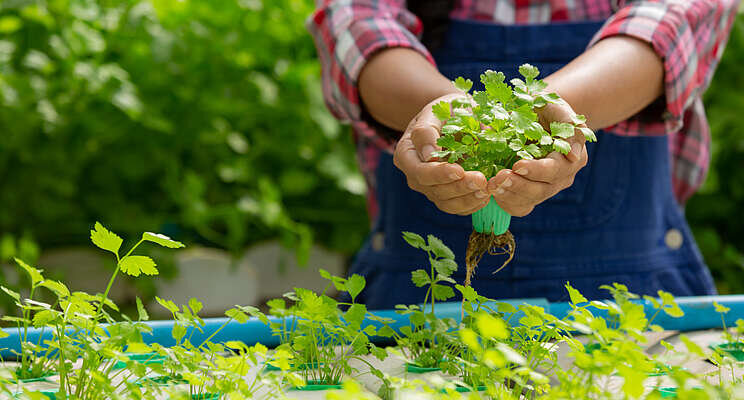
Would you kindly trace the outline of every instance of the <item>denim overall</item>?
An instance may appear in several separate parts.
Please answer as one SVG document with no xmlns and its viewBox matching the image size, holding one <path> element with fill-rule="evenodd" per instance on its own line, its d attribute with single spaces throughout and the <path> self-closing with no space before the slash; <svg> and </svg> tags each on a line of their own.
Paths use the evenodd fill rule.
<svg viewBox="0 0 744 400">
<path fill-rule="evenodd" d="M 568 281 L 590 299 L 608 298 L 608 292 L 598 288 L 602 284 L 623 283 L 634 293 L 654 295 L 661 289 L 678 296 L 715 294 L 714 285 L 672 191 L 670 161 L 667 137 L 623 137 L 600 130 L 597 143 L 587 144 L 589 164 L 577 174 L 574 184 L 538 206 L 528 216 L 512 219 L 510 230 L 516 238 L 516 253 L 512 262 L 498 273 L 492 274 L 504 261 L 503 256 L 484 256 L 475 274 L 473 285 L 479 293 L 491 298 L 546 298 L 550 301 L 568 301 L 564 285 Z M 370 237 L 357 255 L 350 272 L 366 276 L 367 286 L 360 297 L 371 309 L 392 308 L 397 304 L 423 303 L 425 288 L 416 288 L 411 282 L 411 272 L 419 267 L 429 271 L 428 256 L 421 250 L 412 248 L 402 238 L 401 231 L 436 235 L 454 251 L 459 268 L 453 278 L 463 283 L 465 272 L 464 256 L 468 237 L 472 229 L 471 216 L 457 216 L 442 212 L 423 195 L 410 189 L 403 173 L 394 166 L 390 154 L 382 154 L 376 173 L 379 212 Z M 443 44 L 434 54 L 440 71 L 451 80 L 461 75 L 475 82 L 475 90 L 483 90 L 479 76 L 486 69 L 505 72 L 508 80 L 517 76 L 518 66 L 527 62 L 539 67 L 542 78 L 549 75 L 583 52 L 593 35 L 601 26 L 600 22 L 505 26 L 476 22 L 452 21 Z"/>
</svg>

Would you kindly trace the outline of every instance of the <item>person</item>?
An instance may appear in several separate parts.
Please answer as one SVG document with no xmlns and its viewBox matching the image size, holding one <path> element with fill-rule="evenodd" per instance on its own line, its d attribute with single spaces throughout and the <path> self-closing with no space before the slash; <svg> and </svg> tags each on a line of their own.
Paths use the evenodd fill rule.
<svg viewBox="0 0 744 400">
<path fill-rule="evenodd" d="M 360 300 L 373 310 L 423 302 L 425 290 L 411 284 L 411 271 L 428 267 L 427 254 L 404 243 L 401 231 L 435 235 L 453 249 L 460 267 L 453 278 L 463 282 L 465 245 L 472 229 L 470 215 L 493 199 L 513 217 L 510 229 L 516 240 L 516 253 L 510 265 L 493 275 L 504 260 L 496 256 L 483 257 L 472 284 L 479 293 L 492 298 L 545 298 L 551 301 L 567 301 L 566 281 L 591 300 L 610 296 L 600 285 L 622 283 L 633 293 L 655 295 L 660 289 L 678 296 L 715 294 L 715 287 L 683 215 L 683 203 L 702 184 L 710 160 L 710 135 L 701 96 L 709 84 L 722 53 L 737 10 L 737 0 L 408 0 L 321 0 L 308 22 L 322 65 L 323 91 L 327 105 L 338 119 L 352 123 L 359 162 L 369 185 L 368 206 L 373 223 L 371 234 L 353 262 L 350 272 L 364 275 L 368 284 Z M 432 105 L 461 95 L 450 82 L 459 75 L 477 82 L 484 69 L 504 72 L 510 80 L 523 62 L 537 66 L 548 85 L 547 91 L 559 94 L 566 103 L 546 106 L 537 113 L 546 128 L 550 121 L 569 121 L 574 113 L 586 115 L 588 126 L 597 131 L 598 143 L 586 144 L 580 134 L 574 137 L 570 154 L 553 153 L 540 160 L 522 160 L 488 180 L 481 174 L 431 157 L 442 123 L 432 114 Z"/>
</svg>

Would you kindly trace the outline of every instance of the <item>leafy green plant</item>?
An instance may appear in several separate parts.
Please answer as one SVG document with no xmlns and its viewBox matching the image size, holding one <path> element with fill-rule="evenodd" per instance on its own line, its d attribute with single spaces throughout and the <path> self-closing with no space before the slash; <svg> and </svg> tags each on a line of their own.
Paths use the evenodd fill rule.
<svg viewBox="0 0 744 400">
<path fill-rule="evenodd" d="M 521 304 L 518 308 L 508 303 L 494 301 L 479 294 L 470 286 L 456 285 L 457 290 L 462 293 L 464 315 L 459 331 L 460 338 L 466 345 L 458 356 L 460 361 L 458 375 L 464 384 L 472 390 L 481 387 L 492 393 L 497 389 L 493 387 L 492 382 L 510 381 L 513 387 L 520 387 L 520 393 L 528 393 L 543 389 L 548 384 L 546 374 L 552 373 L 557 361 L 555 354 L 557 343 L 563 338 L 560 322 L 557 318 L 547 313 L 540 307 Z M 510 325 L 514 316 L 522 313 L 518 324 Z"/>
<path fill-rule="evenodd" d="M 415 286 L 427 288 L 422 305 L 396 305 L 396 313 L 408 317 L 409 324 L 401 328 L 399 333 L 387 327 L 380 330 L 380 335 L 394 338 L 404 356 L 412 366 L 426 369 L 439 368 L 449 371 L 454 370 L 452 355 L 456 353 L 456 349 L 460 347 L 452 333 L 457 326 L 453 318 L 439 319 L 435 313 L 435 305 L 437 301 L 445 301 L 455 296 L 452 285 L 456 282 L 450 277 L 457 269 L 454 253 L 440 240 L 431 234 L 426 239 L 412 232 L 403 232 L 403 237 L 409 245 L 427 252 L 430 270 L 418 269 L 411 273 L 411 279 Z M 389 322 L 378 318 L 377 321 L 384 323 Z"/>
<path fill-rule="evenodd" d="M 386 357 L 385 350 L 375 347 L 369 340 L 369 336 L 377 335 L 377 329 L 372 325 L 363 326 L 367 311 L 366 306 L 355 302 L 356 298 L 361 292 L 366 284 L 364 278 L 358 275 L 352 275 L 349 279 L 332 276 L 327 271 L 321 271 L 321 275 L 330 281 L 328 286 L 333 285 L 338 291 L 347 293 L 352 302 L 341 303 L 324 294 L 318 294 L 306 289 L 296 288 L 281 299 L 274 299 L 266 303 L 270 308 L 270 314 L 279 318 L 277 322 L 270 322 L 271 330 L 281 339 L 281 345 L 276 349 L 291 354 L 292 369 L 304 379 L 304 385 L 339 385 L 344 375 L 350 375 L 355 372 L 349 363 L 353 358 L 373 367 L 362 356 L 370 353 L 380 358 Z M 345 311 L 341 310 L 340 306 L 346 307 Z M 293 303 L 287 305 L 287 299 Z"/>
<path fill-rule="evenodd" d="M 433 110 L 436 116 L 445 123 L 438 143 L 443 149 L 434 155 L 451 163 L 460 163 L 465 170 L 481 171 L 488 179 L 502 169 L 509 168 L 518 160 L 541 158 L 554 151 L 567 155 L 571 149 L 568 139 L 574 136 L 577 129 L 590 141 L 596 141 L 596 137 L 592 131 L 584 126 L 587 118 L 576 114 L 571 122 L 551 122 L 547 131 L 541 124 L 535 111 L 549 104 L 563 102 L 556 93 L 543 93 L 547 86 L 544 81 L 536 79 L 540 71 L 535 67 L 526 63 L 518 68 L 524 80 L 516 78 L 511 81 L 512 87 L 507 84 L 503 73 L 487 70 L 480 76 L 486 90 L 473 92 L 472 96 L 455 99 L 451 103 L 441 102 L 435 105 Z M 474 83 L 461 77 L 454 81 L 455 87 L 467 95 Z"/>
<path fill-rule="evenodd" d="M 21 300 L 18 294 L 9 290 L 4 291 L 17 300 L 24 316 L 18 320 L 24 327 L 24 343 L 26 329 L 31 325 L 36 328 L 49 329 L 52 333 L 52 339 L 44 342 L 48 354 L 54 354 L 53 364 L 47 363 L 48 357 L 37 357 L 40 347 L 22 343 L 22 369 L 29 365 L 54 366 L 58 375 L 60 396 L 81 399 L 95 399 L 114 393 L 127 383 L 125 378 L 133 373 L 127 369 L 114 370 L 118 362 L 129 360 L 122 350 L 141 342 L 141 334 L 150 330 L 146 325 L 128 320 L 116 322 L 110 311 L 118 312 L 118 307 L 108 298 L 108 294 L 119 272 L 132 276 L 158 274 L 155 261 L 146 256 L 134 255 L 134 251 L 144 242 L 150 242 L 164 247 L 175 248 L 184 247 L 181 243 L 162 235 L 146 232 L 125 254 L 121 256 L 122 239 L 97 222 L 91 232 L 91 240 L 96 246 L 113 254 L 116 260 L 116 267 L 104 292 L 98 295 L 93 295 L 82 292 L 71 292 L 63 283 L 44 279 L 42 271 L 18 262 L 31 277 L 31 299 L 37 287 L 45 287 L 55 295 L 56 301 L 52 304 L 27 299 Z"/>
<path fill-rule="evenodd" d="M 248 245 L 276 238 L 303 263 L 314 240 L 345 255 L 355 252 L 368 230 L 364 195 L 364 179 L 357 169 L 352 139 L 325 108 L 321 93 L 320 70 L 314 46 L 303 24 L 315 5 L 307 0 L 196 2 L 128 0 L 1 1 L 0 56 L 0 125 L 7 134 L 0 150 L 0 238 L 16 238 L 13 255 L 29 261 L 25 237 L 45 248 L 84 244 L 79 235 L 95 215 L 123 234 L 134 235 L 145 225 L 192 242 L 223 248 L 239 255 Z M 152 298 L 156 288 L 147 280 L 135 280 L 138 289 Z M 175 271 L 160 270 L 166 277 Z"/>
<path fill-rule="evenodd" d="M 4 286 L 0 287 L 15 303 L 21 313 L 20 317 L 7 315 L 2 317 L 2 321 L 15 323 L 18 329 L 21 352 L 15 355 L 21 362 L 14 372 L 15 379 L 22 380 L 39 379 L 52 374 L 55 359 L 49 348 L 41 345 L 41 335 L 36 343 L 30 342 L 28 338 L 29 328 L 34 326 L 32 318 L 34 311 L 39 309 L 34 297 L 38 288 L 50 288 L 50 290 L 62 290 L 63 285 L 59 282 L 45 279 L 43 275 L 43 271 L 30 266 L 20 259 L 15 259 L 17 264 L 28 276 L 30 284 L 30 290 L 28 298 L 22 300 L 20 294 Z M 0 331 L 0 337 L 8 337 L 7 333 Z"/>
<path fill-rule="evenodd" d="M 744 270 L 744 224 L 732 217 L 738 213 L 744 201 L 744 174 L 739 167 L 741 159 L 744 158 L 744 147 L 739 130 L 741 116 L 739 111 L 744 107 L 744 99 L 741 95 L 741 91 L 744 86 L 744 77 L 740 72 L 740 66 L 744 61 L 744 7 L 739 5 L 739 13 L 734 19 L 730 36 L 720 62 L 717 67 L 709 88 L 705 92 L 703 100 L 711 130 L 711 165 L 700 190 L 690 198 L 685 207 L 685 213 L 707 265 L 710 269 L 719 292 L 723 294 L 744 293 L 744 282 L 739 278 Z"/>
<path fill-rule="evenodd" d="M 506 81 L 503 72 L 485 71 L 480 77 L 486 91 L 474 91 L 472 96 L 468 95 L 473 86 L 473 81 L 459 77 L 452 84 L 465 95 L 449 102 L 443 101 L 433 106 L 433 113 L 444 123 L 437 144 L 443 148 L 432 155 L 451 163 L 459 163 L 466 170 L 481 171 L 488 180 L 503 169 L 511 168 L 516 161 L 524 159 L 530 160 L 544 157 L 554 151 L 566 155 L 572 150 L 568 140 L 576 135 L 577 129 L 590 143 L 597 140 L 595 133 L 585 125 L 586 117 L 574 114 L 570 122 L 551 121 L 548 126 L 543 126 L 537 113 L 546 106 L 564 102 L 557 94 L 544 92 L 548 85 L 538 78 L 539 70 L 532 65 L 524 64 L 518 68 L 524 80 L 516 78 L 511 80 L 511 87 Z M 476 267 L 485 253 L 508 255 L 502 268 L 510 262 L 514 254 L 515 244 L 514 239 L 508 229 L 508 218 L 496 216 L 505 213 L 499 207 L 490 205 L 474 214 L 474 229 L 469 239 L 466 254 L 466 273 L 465 286 L 469 286 Z M 475 221 L 486 215 L 485 227 Z"/>
</svg>

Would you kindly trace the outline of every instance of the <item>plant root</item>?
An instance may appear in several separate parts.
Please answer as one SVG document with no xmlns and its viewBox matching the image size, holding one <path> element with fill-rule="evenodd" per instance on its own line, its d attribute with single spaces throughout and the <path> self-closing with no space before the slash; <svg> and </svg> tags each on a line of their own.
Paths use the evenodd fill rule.
<svg viewBox="0 0 744 400">
<path fill-rule="evenodd" d="M 507 260 L 494 273 L 498 272 L 508 265 L 512 259 L 514 255 L 516 245 L 514 237 L 509 230 L 499 236 L 492 233 L 480 233 L 474 230 L 470 235 L 466 252 L 466 276 L 464 286 L 469 287 L 476 268 L 487 251 L 491 255 L 508 255 Z"/>
</svg>

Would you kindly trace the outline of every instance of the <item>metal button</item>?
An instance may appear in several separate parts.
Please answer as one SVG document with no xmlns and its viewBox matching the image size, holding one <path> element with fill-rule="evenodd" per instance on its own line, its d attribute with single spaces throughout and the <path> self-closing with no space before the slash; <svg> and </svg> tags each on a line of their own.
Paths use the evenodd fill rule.
<svg viewBox="0 0 744 400">
<path fill-rule="evenodd" d="M 682 246 L 684 239 L 682 233 L 677 229 L 672 228 L 666 232 L 664 240 L 667 247 L 673 250 L 677 250 Z"/>
<path fill-rule="evenodd" d="M 373 250 L 378 251 L 380 251 L 384 249 L 385 245 L 385 234 L 381 232 L 377 232 L 372 236 L 371 243 Z"/>
</svg>

